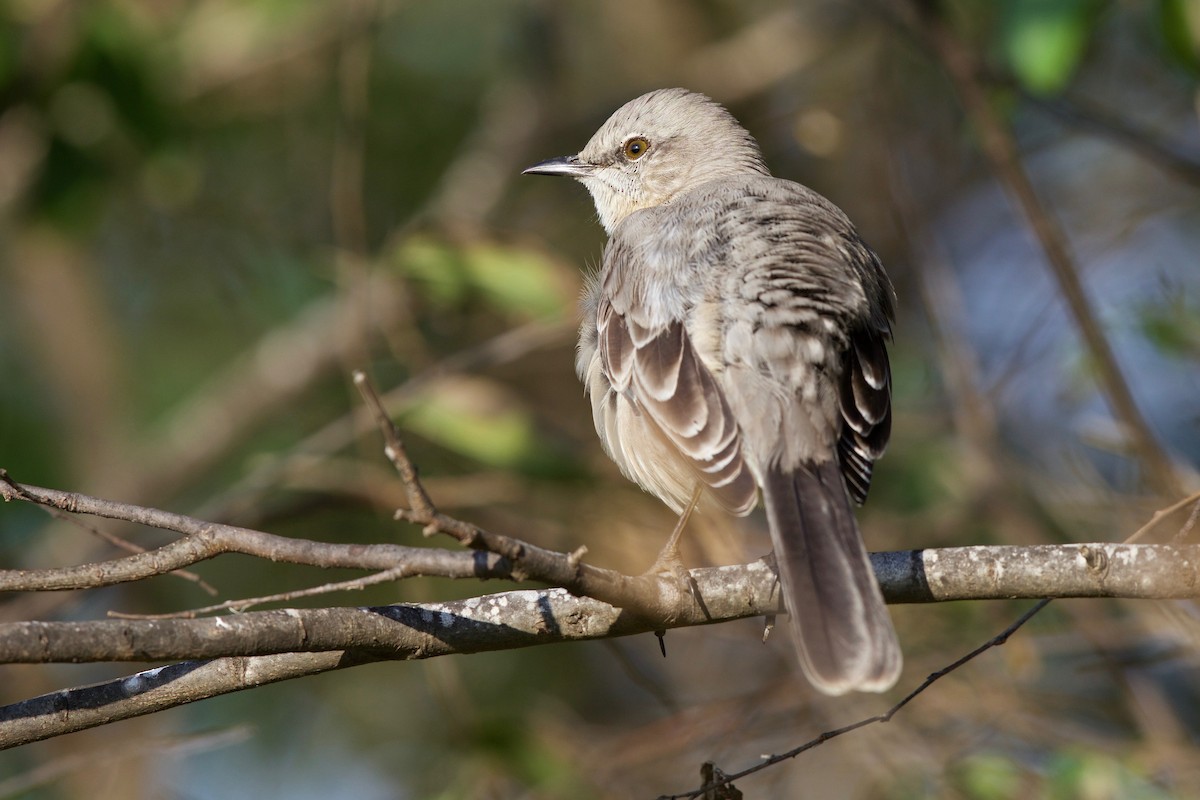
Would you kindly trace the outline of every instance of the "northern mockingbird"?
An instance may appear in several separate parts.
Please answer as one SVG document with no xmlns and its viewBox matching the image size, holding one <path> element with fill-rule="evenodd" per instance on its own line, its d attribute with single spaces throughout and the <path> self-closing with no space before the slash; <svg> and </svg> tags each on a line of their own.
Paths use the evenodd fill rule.
<svg viewBox="0 0 1200 800">
<path fill-rule="evenodd" d="M 576 368 L 591 400 L 596 429 L 605 449 L 625 475 L 684 514 L 702 493 L 735 515 L 747 515 L 762 497 L 801 665 L 810 681 L 823 692 L 884 691 L 894 685 L 903 664 L 899 646 L 850 505 L 866 499 L 873 463 L 882 453 L 890 432 L 890 371 L 885 342 L 890 336 L 894 291 L 879 262 L 840 209 L 807 187 L 771 176 L 751 135 L 725 109 L 704 95 L 669 88 L 636 98 L 615 112 L 577 155 L 542 161 L 524 172 L 575 177 L 589 190 L 609 238 L 599 271 L 586 288 Z"/>
</svg>

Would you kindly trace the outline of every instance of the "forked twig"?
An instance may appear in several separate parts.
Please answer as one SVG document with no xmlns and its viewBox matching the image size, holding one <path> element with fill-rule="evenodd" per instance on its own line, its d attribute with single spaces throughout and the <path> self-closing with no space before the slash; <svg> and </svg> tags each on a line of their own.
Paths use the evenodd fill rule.
<svg viewBox="0 0 1200 800">
<path fill-rule="evenodd" d="M 97 526 L 90 525 L 52 506 L 45 505 L 29 494 L 24 487 L 15 481 L 8 473 L 6 469 L 0 468 L 0 480 L 14 496 L 38 506 L 52 518 L 75 526 L 101 539 L 117 548 L 136 555 L 147 553 L 148 549 L 104 530 Z M 193 583 L 211 596 L 217 596 L 219 593 L 217 589 L 203 579 L 196 573 L 186 569 L 175 569 L 166 573 Z"/>
</svg>

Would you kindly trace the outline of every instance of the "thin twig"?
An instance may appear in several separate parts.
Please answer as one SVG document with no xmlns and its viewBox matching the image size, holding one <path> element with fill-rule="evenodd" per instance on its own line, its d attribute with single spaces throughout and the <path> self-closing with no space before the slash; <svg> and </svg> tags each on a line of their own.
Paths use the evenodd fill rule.
<svg viewBox="0 0 1200 800">
<path fill-rule="evenodd" d="M 255 606 L 276 602 L 286 602 L 301 598 L 344 591 L 360 591 L 368 586 L 397 580 L 407 577 L 408 567 L 400 566 L 357 579 L 327 583 L 319 586 L 264 596 L 231 600 L 218 604 L 183 611 L 157 614 L 138 614 L 109 611 L 108 616 L 115 619 L 194 619 L 201 615 L 226 610 L 243 612 Z"/>
<path fill-rule="evenodd" d="M 1177 543 L 1185 540 L 1194 528 L 1199 517 L 1200 519 L 1200 502 L 1192 508 L 1192 509 L 1187 519 L 1180 529 L 1172 538 L 1172 543 Z"/>
<path fill-rule="evenodd" d="M 416 467 L 408 457 L 407 452 L 396 426 L 388 414 L 373 384 L 363 371 L 357 369 L 353 374 L 353 381 L 376 420 L 385 444 L 385 455 L 395 467 L 400 476 L 408 496 L 410 508 L 404 518 L 414 517 L 413 521 L 419 521 L 429 525 L 433 524 L 439 516 L 429 496 L 419 481 Z M 471 547 L 470 541 L 460 538 L 461 543 Z"/>
<path fill-rule="evenodd" d="M 1150 520 L 1124 541 L 1128 543 L 1133 543 L 1138 541 L 1161 522 L 1189 504 L 1196 504 L 1196 509 L 1192 510 L 1193 516 L 1200 507 L 1200 490 L 1163 509 L 1157 510 L 1152 516 Z"/>
<path fill-rule="evenodd" d="M 723 775 L 720 780 L 682 794 L 662 795 L 657 800 L 693 800 L 724 786 L 730 785 L 735 781 L 770 767 L 783 761 L 791 759 L 832 739 L 873 724 L 889 722 L 893 716 L 937 681 L 971 661 L 988 650 L 1004 644 L 1008 638 L 1050 603 L 1051 599 L 1042 599 L 1002 632 L 954 662 L 926 677 L 922 683 L 885 712 L 823 733 L 799 746 L 783 753 L 769 756 L 760 763 L 739 772 Z"/>
</svg>

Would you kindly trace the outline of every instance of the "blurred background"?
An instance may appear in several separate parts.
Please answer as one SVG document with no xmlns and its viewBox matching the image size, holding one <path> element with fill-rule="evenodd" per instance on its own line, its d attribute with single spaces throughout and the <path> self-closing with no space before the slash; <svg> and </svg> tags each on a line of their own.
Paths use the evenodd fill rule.
<svg viewBox="0 0 1200 800">
<path fill-rule="evenodd" d="M 586 192 L 575 184 L 518 175 L 525 165 L 577 151 L 618 105 L 651 88 L 684 85 L 723 101 L 758 138 L 775 174 L 809 184 L 842 206 L 881 255 L 897 287 L 894 438 L 860 517 L 871 549 L 1122 540 L 1197 481 L 1200 442 L 1200 5 L 1190 0 L 962 0 L 924 6 L 985 68 L 975 74 L 1050 215 L 1063 226 L 1097 318 L 1175 486 L 1147 471 L 1128 421 L 1114 416 L 1037 238 L 982 154 L 952 84 L 907 2 L 648 0 L 636 4 L 566 1 L 0 0 L 0 464 L 16 479 L 321 541 L 423 543 L 420 530 L 390 520 L 404 495 L 371 428 L 355 424 L 350 370 L 363 367 L 383 386 L 435 501 L 449 514 L 562 551 L 586 545 L 590 562 L 636 574 L 648 566 L 674 523 L 669 510 L 622 479 L 602 454 L 572 365 L 577 294 L 605 241 Z M 760 620 L 670 633 L 664 660 L 653 637 L 367 667 L 242 693 L 0 754 L 0 796 L 47 798 L 557 798 L 648 797 L 696 788 L 703 760 L 732 771 L 886 707 L 935 671 L 1001 631 L 1031 602 L 892 607 L 908 662 L 899 686 L 885 697 L 821 698 L 798 675 L 782 629 L 762 645 Z M 1058 601 L 1005 645 L 947 677 L 885 726 L 872 726 L 739 783 L 747 797 L 1164 798 L 1200 796 L 1200 684 L 1195 603 Z M 168 576 L 115 590 L 2 599 L 4 620 L 101 618 L 107 611 L 172 612 L 214 602 L 197 585 Z M 0 507 L 0 564 L 7 568 L 74 564 L 118 553 L 82 528 L 51 522 L 37 508 Z M 354 577 L 229 557 L 196 568 L 224 601 Z M 684 546 L 690 566 L 744 562 L 768 552 L 763 520 L 695 517 Z M 136 670 L 137 666 L 3 667 L 3 703 Z M 353 605 L 466 596 L 510 587 L 423 580 L 311 601 Z M 164 533 L 105 526 L 147 547 L 167 540 Z M 1159 529 L 1160 540 L 1190 529 L 1186 514 Z"/>
</svg>

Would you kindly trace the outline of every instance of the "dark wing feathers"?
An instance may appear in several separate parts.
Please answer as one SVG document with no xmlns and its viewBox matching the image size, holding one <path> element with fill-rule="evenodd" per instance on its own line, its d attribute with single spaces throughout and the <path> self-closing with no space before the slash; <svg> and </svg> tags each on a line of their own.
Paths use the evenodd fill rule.
<svg viewBox="0 0 1200 800">
<path fill-rule="evenodd" d="M 883 454 L 891 431 L 890 367 L 885 344 L 885 332 L 862 327 L 852 332 L 850 344 L 845 353 L 839 389 L 840 408 L 845 424 L 839 437 L 838 452 L 843 475 L 851 497 L 860 505 L 865 501 L 870 485 L 873 462 Z"/>
</svg>

